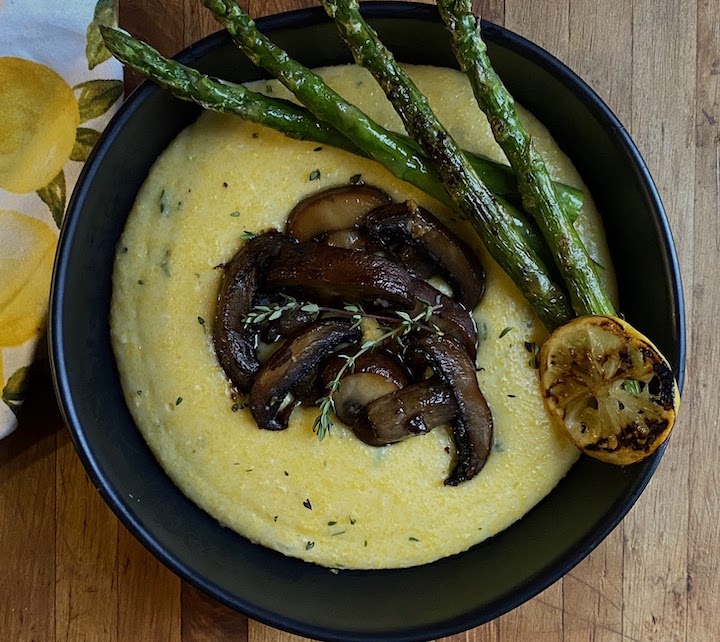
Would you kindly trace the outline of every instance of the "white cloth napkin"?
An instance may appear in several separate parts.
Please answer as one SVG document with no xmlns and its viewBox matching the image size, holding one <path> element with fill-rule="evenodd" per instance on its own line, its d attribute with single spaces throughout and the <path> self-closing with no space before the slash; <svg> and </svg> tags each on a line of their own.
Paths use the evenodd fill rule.
<svg viewBox="0 0 720 642">
<path fill-rule="evenodd" d="M 14 431 L 23 401 L 28 372 L 45 328 L 51 271 L 58 232 L 70 194 L 88 154 L 120 101 L 123 91 L 121 66 L 102 45 L 98 24 L 116 24 L 115 0 L 0 0 L 0 390 L 0 438 Z"/>
</svg>

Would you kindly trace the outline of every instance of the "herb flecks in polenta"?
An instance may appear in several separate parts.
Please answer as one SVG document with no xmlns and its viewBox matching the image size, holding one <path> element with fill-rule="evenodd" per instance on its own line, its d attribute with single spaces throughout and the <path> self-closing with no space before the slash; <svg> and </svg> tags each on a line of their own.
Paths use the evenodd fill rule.
<svg viewBox="0 0 720 642">
<path fill-rule="evenodd" d="M 494 413 L 496 448 L 482 472 L 466 488 L 449 489 L 442 484 L 454 449 L 447 430 L 437 430 L 383 449 L 363 445 L 340 423 L 331 438 L 319 442 L 312 429 L 318 408 L 296 409 L 287 430 L 274 434 L 259 430 L 240 398 L 235 399 L 212 350 L 213 313 L 221 271 L 214 267 L 230 260 L 244 241 L 238 237 L 244 231 L 282 230 L 288 213 L 302 197 L 331 185 L 346 185 L 358 173 L 366 184 L 380 186 L 397 201 L 411 199 L 449 221 L 452 213 L 370 162 L 326 146 L 317 154 L 312 143 L 299 143 L 231 117 L 204 113 L 160 156 L 138 197 L 118 247 L 131 248 L 116 260 L 111 318 L 112 342 L 131 413 L 155 456 L 185 493 L 224 524 L 259 544 L 333 568 L 383 568 L 422 564 L 461 551 L 509 526 L 545 496 L 576 460 L 576 449 L 554 429 L 536 392 L 538 372 L 529 367 L 524 341 L 540 344 L 546 335 L 516 289 L 476 243 L 487 272 L 487 290 L 475 317 L 488 325 L 488 337 L 478 348 L 482 389 Z M 409 68 L 443 121 L 465 147 L 497 159 L 501 157 L 478 112 L 468 110 L 474 99 L 462 74 L 448 70 Z M 352 66 L 322 72 L 340 92 L 383 123 L 396 122 L 391 110 L 366 83 L 360 92 L 354 86 L 366 74 Z M 524 113 L 533 135 L 555 157 L 556 179 L 579 186 L 577 174 L 540 125 Z M 582 230 L 589 230 L 609 279 L 613 274 L 591 198 L 586 197 Z M 182 207 L 159 226 L 159 193 L 173 195 L 178 175 L 182 177 Z M 181 395 L 185 400 L 156 426 L 156 412 Z M 157 266 L 169 246 L 172 250 L 169 280 Z M 322 160 L 322 180 L 308 182 L 308 175 Z M 135 282 L 153 270 L 159 271 L 140 288 Z M 381 505 L 392 507 L 393 521 L 389 523 Z M 505 327 L 517 328 L 501 340 L 496 339 Z M 469 527 L 457 529 L 457 515 L 462 515 Z M 312 501 L 312 512 L 301 504 L 306 497 Z M 459 233 L 472 238 L 460 222 Z M 460 126 L 469 119 L 476 123 L 470 128 Z M 188 172 L 187 155 L 195 158 Z"/>
</svg>

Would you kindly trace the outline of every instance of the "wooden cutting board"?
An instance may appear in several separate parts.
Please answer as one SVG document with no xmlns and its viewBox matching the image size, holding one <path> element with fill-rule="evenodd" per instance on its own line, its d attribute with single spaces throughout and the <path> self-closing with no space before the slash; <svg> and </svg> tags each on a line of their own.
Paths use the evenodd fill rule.
<svg viewBox="0 0 720 642">
<path fill-rule="evenodd" d="M 536 598 L 495 621 L 448 640 L 505 642 L 646 641 L 709 642 L 720 639 L 720 494 L 720 458 L 717 435 L 720 412 L 720 346 L 718 326 L 720 299 L 716 267 L 720 235 L 720 0 L 535 0 L 485 0 L 474 3 L 483 16 L 537 42 L 568 64 L 602 96 L 629 129 L 649 165 L 667 208 L 679 253 L 688 306 L 689 336 L 688 378 L 680 422 L 655 477 L 629 515 L 587 559 Z M 89 482 L 71 444 L 54 401 L 48 376 L 31 390 L 30 408 L 16 433 L 0 444 L 0 640 L 17 641 L 286 642 L 296 637 L 247 619 L 212 601 L 165 569 L 122 527 Z M 120 24 L 169 55 L 218 28 L 198 0 L 120 0 Z M 241 0 L 240 4 L 256 16 L 316 5 L 312 0 Z"/>
</svg>

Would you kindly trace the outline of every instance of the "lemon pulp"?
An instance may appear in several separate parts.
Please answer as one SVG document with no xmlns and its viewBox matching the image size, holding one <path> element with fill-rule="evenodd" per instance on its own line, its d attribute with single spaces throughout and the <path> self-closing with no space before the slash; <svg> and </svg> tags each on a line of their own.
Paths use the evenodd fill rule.
<svg viewBox="0 0 720 642">
<path fill-rule="evenodd" d="M 623 320 L 608 316 L 584 316 L 573 320 L 556 330 L 545 342 L 540 353 L 540 374 L 545 403 L 549 411 L 565 428 L 576 445 L 586 454 L 609 463 L 624 465 L 639 461 L 656 451 L 669 435 L 675 420 L 679 398 L 671 367 L 657 348 L 643 335 Z"/>
</svg>

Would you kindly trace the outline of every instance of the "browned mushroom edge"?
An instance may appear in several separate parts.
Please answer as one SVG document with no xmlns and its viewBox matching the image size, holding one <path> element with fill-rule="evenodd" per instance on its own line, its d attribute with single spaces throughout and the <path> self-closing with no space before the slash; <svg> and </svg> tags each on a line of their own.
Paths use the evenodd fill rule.
<svg viewBox="0 0 720 642">
<path fill-rule="evenodd" d="M 443 294 L 424 281 L 415 278 L 413 285 L 413 292 L 416 302 L 413 313 L 417 314 L 422 308 L 424 303 L 429 303 L 437 308 L 431 319 L 431 323 L 435 325 L 442 331 L 458 339 L 463 345 L 472 359 L 475 360 L 478 342 L 478 333 L 476 324 L 471 312 L 461 303 Z"/>
<path fill-rule="evenodd" d="M 366 216 L 363 224 L 373 240 L 383 247 L 388 248 L 397 243 L 410 246 L 421 256 L 435 265 L 439 274 L 450 284 L 458 300 L 469 309 L 474 309 L 480 301 L 484 291 L 485 281 L 484 270 L 474 253 L 452 231 L 429 212 L 412 201 L 407 201 L 375 208 Z M 409 257 L 400 253 L 400 258 Z M 417 265 L 418 257 L 413 259 Z"/>
<path fill-rule="evenodd" d="M 457 404 L 450 388 L 436 378 L 416 382 L 396 391 L 378 398 L 367 405 L 362 422 L 358 422 L 358 428 L 354 429 L 357 436 L 370 445 L 379 446 L 391 444 L 419 434 L 425 434 L 437 427 L 448 424 L 454 419 L 458 412 Z"/>
<path fill-rule="evenodd" d="M 357 342 L 361 337 L 361 332 L 347 319 L 329 319 L 315 322 L 291 335 L 287 340 L 267 361 L 260 369 L 250 391 L 250 410 L 259 427 L 270 430 L 281 430 L 287 428 L 288 413 L 281 413 L 283 404 L 293 403 L 287 397 L 300 386 L 307 385 L 307 380 L 315 378 L 319 375 L 319 370 L 326 356 L 342 344 Z"/>
<path fill-rule="evenodd" d="M 289 215 L 286 227 L 287 233 L 293 238 L 299 241 L 307 241 L 326 233 L 354 227 L 373 209 L 391 202 L 390 198 L 383 190 L 367 185 L 347 185 L 328 189 L 309 196 L 298 203 Z"/>
<path fill-rule="evenodd" d="M 460 344 L 450 337 L 427 333 L 418 333 L 414 338 L 413 346 L 424 355 L 437 377 L 449 387 L 456 402 L 458 411 L 452 424 L 452 433 L 456 451 L 455 466 L 445 481 L 446 485 L 455 486 L 464 481 L 472 479 L 484 466 L 489 455 L 492 444 L 493 424 L 491 413 L 486 401 L 479 387 L 474 364 Z"/>
<path fill-rule="evenodd" d="M 252 307 L 266 266 L 287 242 L 287 238 L 276 232 L 269 232 L 248 241 L 225 267 L 220 285 L 213 328 L 213 342 L 218 361 L 237 390 L 243 394 L 249 391 L 253 380 L 260 367 L 256 352 L 259 327 L 246 325 L 243 320 Z"/>
<path fill-rule="evenodd" d="M 411 309 L 415 303 L 413 293 L 416 286 L 414 278 L 403 267 L 388 259 L 371 253 L 328 246 L 321 243 L 311 241 L 302 243 L 284 246 L 270 264 L 266 276 L 266 283 L 268 287 L 282 290 L 301 295 L 312 300 L 341 305 L 347 302 L 360 302 L 383 308 Z"/>
<path fill-rule="evenodd" d="M 469 306 L 443 294 L 422 279 L 430 273 L 442 275 L 452 286 L 454 294 L 470 305 L 481 298 L 485 273 L 458 237 L 426 211 L 408 203 L 391 205 L 385 193 L 363 185 L 323 192 L 300 203 L 292 213 L 285 234 L 270 232 L 249 241 L 225 268 L 218 296 L 213 338 L 217 359 L 238 392 L 249 393 L 250 410 L 259 427 L 275 431 L 286 428 L 293 408 L 300 403 L 316 404 L 338 376 L 342 383 L 331 391 L 336 415 L 365 443 L 382 447 L 450 423 L 455 447 L 455 464 L 444 484 L 454 486 L 475 476 L 487 460 L 492 440 L 492 416 L 477 383 L 474 363 L 477 345 L 477 330 Z M 402 344 L 386 343 L 360 355 L 351 368 L 341 368 L 348 356 L 359 351 L 362 333 L 357 319 L 339 316 L 347 304 L 362 306 L 364 314 L 380 314 L 382 319 L 395 314 L 419 315 L 431 306 L 424 330 L 414 330 Z M 313 314 L 294 299 L 296 305 L 261 323 L 247 323 L 248 315 L 256 305 L 277 305 L 291 295 L 316 306 Z M 262 365 L 257 355 L 258 341 L 276 341 L 288 337 Z M 316 305 L 335 307 L 333 313 Z"/>
<path fill-rule="evenodd" d="M 352 373 L 372 373 L 377 374 L 394 383 L 397 388 L 401 388 L 411 383 L 411 375 L 398 354 L 385 348 L 378 348 L 372 352 L 361 355 L 356 361 Z M 338 374 L 345 362 L 343 358 L 337 355 L 333 355 L 327 361 L 323 369 L 322 376 L 323 385 L 327 386 Z"/>
<path fill-rule="evenodd" d="M 385 349 L 381 348 L 372 352 L 364 353 L 356 361 L 352 371 L 346 371 L 340 380 L 341 384 L 334 396 L 335 415 L 344 423 L 356 432 L 365 421 L 365 414 L 368 404 L 405 386 L 410 383 L 410 374 L 398 356 Z M 334 355 L 327 362 L 322 373 L 322 381 L 326 389 L 339 374 L 346 360 Z"/>
</svg>

